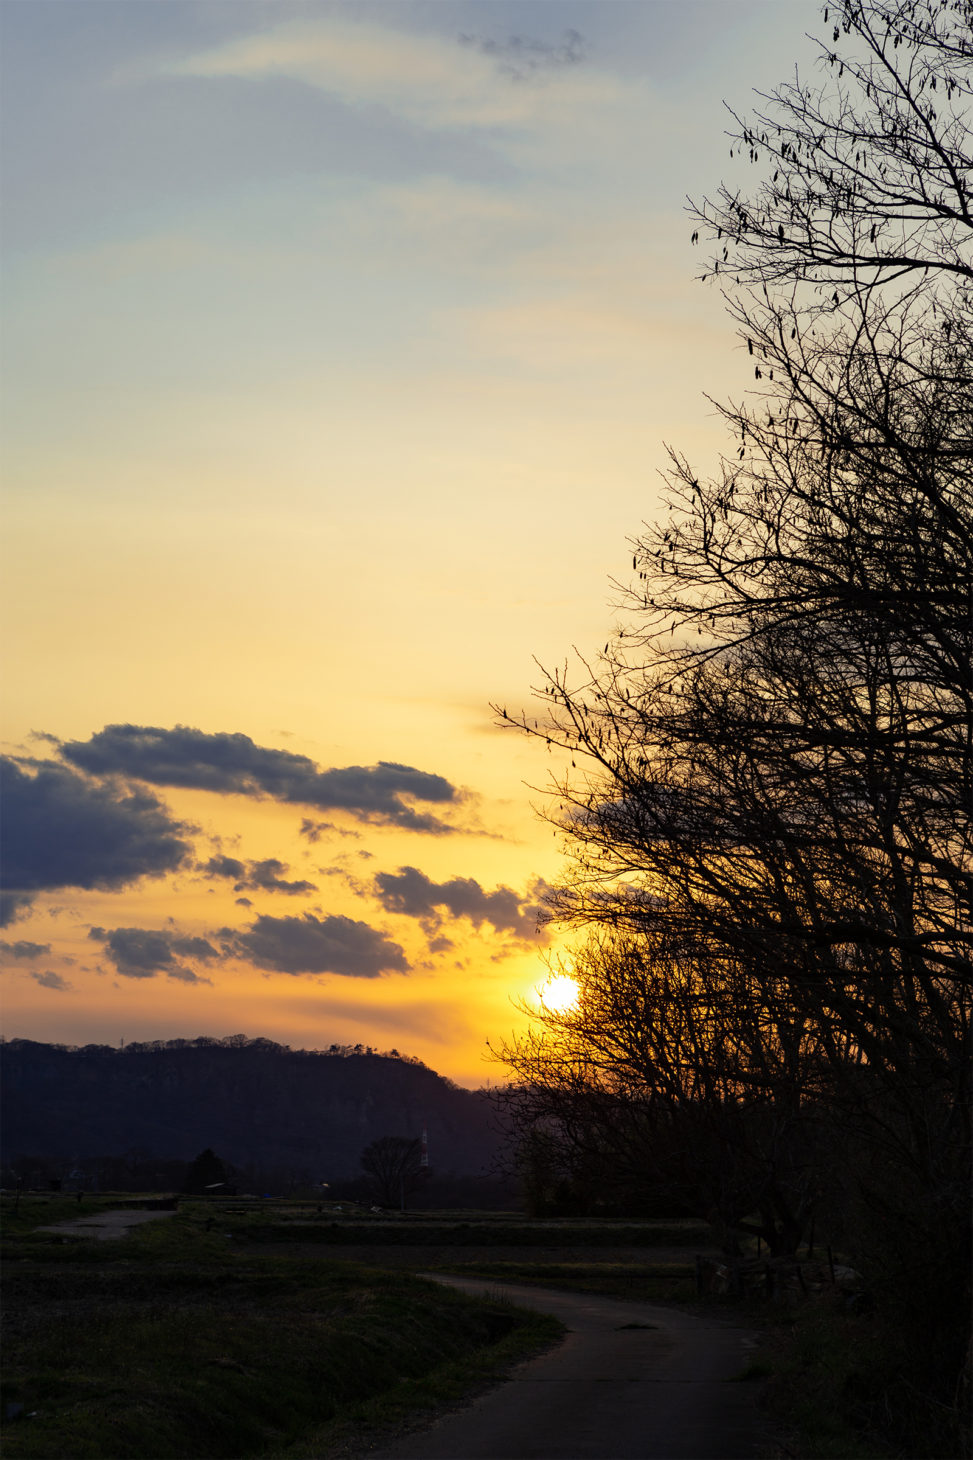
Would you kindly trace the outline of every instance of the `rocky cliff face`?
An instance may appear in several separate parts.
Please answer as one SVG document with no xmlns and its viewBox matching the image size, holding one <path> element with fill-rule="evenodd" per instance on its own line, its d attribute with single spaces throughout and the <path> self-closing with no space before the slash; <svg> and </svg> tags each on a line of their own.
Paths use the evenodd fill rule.
<svg viewBox="0 0 973 1460">
<path fill-rule="evenodd" d="M 237 1167 L 253 1170 L 284 1169 L 305 1171 L 313 1180 L 336 1181 L 359 1175 L 359 1154 L 365 1145 L 382 1135 L 418 1136 L 424 1124 L 429 1132 L 430 1163 L 437 1171 L 473 1175 L 488 1171 L 499 1141 L 492 1110 L 484 1095 L 459 1088 L 419 1063 L 358 1048 L 308 1052 L 237 1036 L 227 1040 L 174 1041 L 116 1049 L 105 1046 L 67 1047 L 14 1039 L 4 1044 L 0 1066 L 4 1166 L 24 1154 L 68 1162 L 138 1151 L 166 1160 L 189 1160 L 207 1146 Z"/>
</svg>

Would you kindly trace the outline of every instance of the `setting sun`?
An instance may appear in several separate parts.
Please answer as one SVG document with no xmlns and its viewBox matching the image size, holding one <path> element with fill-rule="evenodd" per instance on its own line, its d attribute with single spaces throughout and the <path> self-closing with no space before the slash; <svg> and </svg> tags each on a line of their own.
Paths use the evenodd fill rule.
<svg viewBox="0 0 973 1460">
<path fill-rule="evenodd" d="M 579 988 L 575 979 L 567 975 L 555 975 L 538 989 L 538 998 L 544 1010 L 552 1013 L 561 1014 L 571 1011 L 578 1003 Z"/>
</svg>

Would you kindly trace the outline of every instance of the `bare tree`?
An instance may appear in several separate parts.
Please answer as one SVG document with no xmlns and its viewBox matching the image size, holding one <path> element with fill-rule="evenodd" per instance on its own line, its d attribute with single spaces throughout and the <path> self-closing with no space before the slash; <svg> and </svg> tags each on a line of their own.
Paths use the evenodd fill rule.
<svg viewBox="0 0 973 1460">
<path fill-rule="evenodd" d="M 761 279 L 761 290 L 734 296 L 761 381 L 756 403 L 723 410 L 741 445 L 710 481 L 674 452 L 669 517 L 636 542 L 637 585 L 621 589 L 629 621 L 597 666 L 583 665 L 580 683 L 554 673 L 543 691 L 552 709 L 551 736 L 590 767 L 586 778 L 567 777 L 556 789 L 579 861 L 554 907 L 562 920 L 662 926 L 768 967 L 789 969 L 789 998 L 818 1024 L 837 1067 L 862 1056 L 900 1080 L 946 1082 L 954 1109 L 964 1108 L 973 925 L 969 808 L 973 794 L 973 383 L 970 367 L 970 312 L 962 260 L 971 131 L 958 103 L 969 94 L 970 5 L 927 8 L 876 1 L 842 9 L 844 33 L 873 60 L 848 59 L 864 114 L 840 90 L 830 104 L 798 84 L 780 93 L 781 141 L 790 180 L 768 182 L 731 239 L 741 271 Z M 863 175 L 887 166 L 861 149 L 901 145 L 900 171 L 915 164 L 915 127 L 935 139 L 935 112 L 925 99 L 948 56 L 950 110 L 936 154 L 951 158 L 957 201 L 947 220 L 920 180 L 910 206 L 910 248 L 925 272 L 914 282 L 875 264 L 868 280 L 842 240 L 863 195 Z M 799 195 L 804 213 L 787 252 L 766 219 Z M 824 325 L 815 267 L 845 280 Z M 730 218 L 708 211 L 700 214 L 719 234 Z M 793 283 L 771 295 L 765 284 L 787 274 Z"/>
<path fill-rule="evenodd" d="M 581 989 L 577 1006 L 565 1011 L 537 1010 L 530 1033 L 494 1051 L 517 1077 L 500 1098 L 520 1140 L 522 1152 L 591 1201 L 592 1187 L 629 1209 L 687 1211 L 708 1217 L 730 1251 L 745 1233 L 761 1237 L 773 1255 L 793 1255 L 813 1216 L 817 1190 L 814 1156 L 822 1090 L 828 1076 L 811 1031 L 804 1029 L 784 1001 L 771 1013 L 765 990 L 740 963 L 689 957 L 684 944 L 676 957 L 643 928 L 639 937 L 596 932 L 576 954 L 571 967 Z"/>
<path fill-rule="evenodd" d="M 843 0 L 823 55 L 827 84 L 782 87 L 736 138 L 766 176 L 748 200 L 728 188 L 695 210 L 698 227 L 717 248 L 710 273 L 722 281 L 755 382 L 744 404 L 720 406 L 734 446 L 709 478 L 673 449 L 666 516 L 634 542 L 634 583 L 617 585 L 624 622 L 603 656 L 547 677 L 544 721 L 505 717 L 568 751 L 572 768 L 552 786 L 572 865 L 553 899 L 552 916 L 566 926 L 599 928 L 642 947 L 638 963 L 577 964 L 583 992 L 577 1021 L 546 1021 L 547 1045 L 505 1051 L 526 1087 L 551 1063 L 550 1039 L 580 1061 L 566 1086 L 676 1108 L 686 1072 L 695 1109 L 741 1117 L 731 1148 L 753 1194 L 762 1168 L 742 1154 L 796 1149 L 794 1132 L 807 1126 L 805 1090 L 865 1157 L 859 1165 L 886 1193 L 885 1216 L 925 1275 L 912 1311 L 916 1335 L 935 1301 L 954 1314 L 936 1342 L 941 1373 L 956 1372 L 962 1348 L 954 1301 L 969 1285 L 970 1054 L 973 933 L 973 215 L 971 209 L 973 6 L 966 0 Z"/>
<path fill-rule="evenodd" d="M 376 1200 L 384 1207 L 398 1207 L 405 1211 L 407 1199 L 423 1182 L 428 1174 L 422 1165 L 421 1140 L 386 1135 L 369 1144 L 361 1153 L 360 1163 L 370 1180 Z"/>
<path fill-rule="evenodd" d="M 797 281 L 822 285 L 819 310 L 865 290 L 935 271 L 963 282 L 973 278 L 969 249 L 973 212 L 969 127 L 972 6 L 965 0 L 840 0 L 824 9 L 824 21 L 833 27 L 829 38 L 818 44 L 826 83 L 812 86 L 799 79 L 757 99 L 764 105 L 748 120 L 733 112 L 735 152 L 763 169 L 764 177 L 747 197 L 724 184 L 715 200 L 692 206 L 702 228 L 723 245 L 710 264 L 737 284 Z"/>
</svg>

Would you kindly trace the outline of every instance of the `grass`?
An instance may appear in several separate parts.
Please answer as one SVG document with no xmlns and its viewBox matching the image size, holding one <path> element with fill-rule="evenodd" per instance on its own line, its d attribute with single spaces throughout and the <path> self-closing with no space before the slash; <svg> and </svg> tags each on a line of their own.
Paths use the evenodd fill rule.
<svg viewBox="0 0 973 1460">
<path fill-rule="evenodd" d="M 675 1262 L 648 1264 L 580 1261 L 562 1262 L 465 1262 L 458 1260 L 438 1262 L 437 1269 L 465 1276 L 480 1277 L 497 1281 L 557 1288 L 561 1290 L 593 1293 L 620 1299 L 661 1303 L 684 1304 L 695 1300 L 695 1265 Z"/>
<path fill-rule="evenodd" d="M 5 1295 L 7 1334 L 2 1392 L 6 1460 L 125 1460 L 134 1456 L 172 1460 L 302 1453 L 320 1453 L 329 1435 L 396 1420 L 420 1407 L 455 1398 L 515 1360 L 554 1341 L 561 1330 L 556 1322 L 503 1304 L 478 1301 L 410 1275 L 333 1261 L 246 1254 L 193 1210 L 139 1227 L 118 1242 L 68 1241 L 36 1231 L 36 1224 L 61 1217 L 52 1203 L 30 1213 L 23 1202 L 14 1231 L 7 1225 Z"/>
<path fill-rule="evenodd" d="M 53 1224 L 90 1216 L 100 1211 L 119 1206 L 124 1199 L 114 1195 L 84 1195 L 80 1204 L 74 1195 L 44 1195 L 26 1194 L 20 1198 L 5 1196 L 2 1200 L 2 1234 L 6 1240 L 30 1233 L 42 1224 Z"/>
<path fill-rule="evenodd" d="M 784 1453 L 795 1460 L 917 1460 L 956 1460 L 969 1454 L 969 1415 L 959 1407 L 939 1403 L 918 1387 L 917 1365 L 921 1356 L 907 1350 L 899 1333 L 879 1313 L 850 1311 L 841 1296 L 828 1292 L 807 1299 L 766 1327 L 761 1347 L 754 1355 L 754 1363 L 769 1372 L 766 1401 L 787 1438 Z"/>
<path fill-rule="evenodd" d="M 272 1210 L 242 1210 L 232 1217 L 235 1232 L 253 1242 L 294 1242 L 326 1245 L 413 1246 L 535 1246 L 552 1247 L 681 1246 L 693 1249 L 711 1244 L 713 1238 L 707 1225 L 695 1222 L 631 1222 L 535 1221 L 515 1217 L 502 1220 L 431 1219 L 425 1215 L 363 1219 L 343 1216 L 337 1219 L 327 1210 L 319 1215 L 309 1211 L 280 1214 Z"/>
<path fill-rule="evenodd" d="M 780 1315 L 763 1330 L 761 1345 L 751 1361 L 767 1382 L 767 1402 L 786 1436 L 786 1454 L 797 1460 L 884 1460 L 904 1454 L 890 1437 L 893 1416 L 882 1403 L 882 1395 L 891 1375 L 879 1336 L 870 1320 L 847 1312 L 841 1299 L 828 1294 L 815 1297 Z"/>
<path fill-rule="evenodd" d="M 761 1331 L 762 1343 L 736 1379 L 764 1384 L 767 1406 L 781 1437 L 777 1460 L 881 1460 L 962 1454 L 946 1431 L 934 1438 L 919 1399 L 910 1396 L 903 1360 L 875 1315 L 853 1311 L 832 1291 L 780 1304 L 696 1297 L 694 1264 L 670 1252 L 655 1262 L 650 1248 L 706 1246 L 706 1229 L 695 1223 L 531 1222 L 521 1217 L 452 1213 L 391 1218 L 317 1212 L 312 1205 L 201 1203 L 181 1208 L 178 1216 L 141 1226 L 119 1242 L 65 1241 L 36 1227 L 79 1215 L 74 1198 L 23 1199 L 19 1212 L 5 1221 L 7 1338 L 3 1404 L 23 1405 L 24 1414 L 5 1428 L 7 1460 L 113 1460 L 131 1456 L 202 1460 L 222 1456 L 290 1460 L 356 1454 L 501 1375 L 512 1362 L 555 1341 L 558 1324 L 498 1302 L 477 1302 L 402 1271 L 404 1263 L 490 1280 L 543 1286 L 722 1313 Z M 82 1213 L 113 1202 L 85 1196 Z M 314 1229 L 324 1234 L 324 1251 L 309 1245 Z"/>
</svg>

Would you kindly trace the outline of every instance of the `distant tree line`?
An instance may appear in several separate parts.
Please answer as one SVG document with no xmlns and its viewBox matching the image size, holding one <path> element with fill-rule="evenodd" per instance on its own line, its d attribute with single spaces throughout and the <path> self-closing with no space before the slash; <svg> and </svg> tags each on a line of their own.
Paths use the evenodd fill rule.
<svg viewBox="0 0 973 1460">
<path fill-rule="evenodd" d="M 219 1038 L 207 1036 L 200 1036 L 192 1039 L 178 1038 L 163 1040 L 121 1042 L 118 1046 L 98 1044 L 78 1045 L 51 1043 L 46 1047 L 75 1052 L 81 1051 L 123 1053 L 140 1053 L 189 1049 L 245 1049 L 258 1052 L 295 1054 L 310 1057 L 329 1057 L 376 1056 L 383 1059 L 393 1059 L 424 1069 L 431 1068 L 417 1057 L 402 1053 L 396 1049 L 382 1050 L 363 1044 L 332 1044 L 326 1049 L 299 1049 L 264 1038 L 236 1034 Z M 34 1042 L 16 1038 L 8 1040 L 0 1035 L 0 1045 L 16 1046 Z"/>
<path fill-rule="evenodd" d="M 66 1048 L 19 1039 L 6 1043 L 0 1063 L 0 1130 L 5 1166 L 22 1157 L 57 1180 L 65 1170 L 90 1165 L 91 1179 L 117 1186 L 135 1181 L 156 1183 L 163 1166 L 178 1158 L 184 1163 L 208 1145 L 237 1170 L 234 1179 L 241 1189 L 282 1191 L 356 1179 L 362 1146 L 389 1131 L 428 1128 L 438 1170 L 466 1177 L 487 1174 L 499 1139 L 487 1096 L 459 1088 L 417 1061 L 347 1048 L 347 1053 L 293 1051 L 270 1040 L 172 1040 L 148 1046 Z"/>
</svg>

